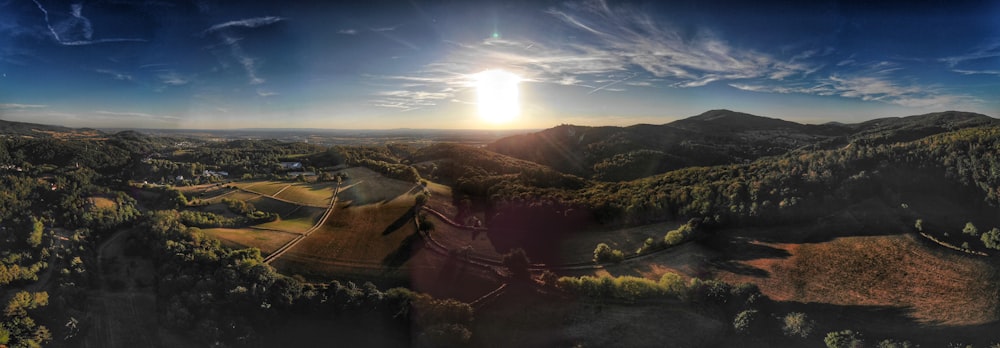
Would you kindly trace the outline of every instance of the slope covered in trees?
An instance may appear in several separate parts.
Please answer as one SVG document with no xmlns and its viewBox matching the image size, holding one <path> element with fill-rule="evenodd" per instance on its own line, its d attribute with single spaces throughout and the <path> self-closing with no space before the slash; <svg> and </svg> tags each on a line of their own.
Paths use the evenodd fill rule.
<svg viewBox="0 0 1000 348">
<path fill-rule="evenodd" d="M 501 139 L 487 146 L 492 151 L 550 166 L 563 172 L 604 181 L 631 180 L 686 167 L 743 163 L 765 156 L 780 155 L 806 146 L 813 149 L 832 148 L 859 141 L 876 144 L 915 140 L 926 136 L 963 128 L 1000 124 L 1000 120 L 978 114 L 952 111 L 899 118 L 884 118 L 857 124 L 837 124 L 809 125 L 725 110 L 712 110 L 699 115 L 661 125 L 644 124 L 625 127 L 591 127 L 564 125 L 535 133 Z"/>
</svg>

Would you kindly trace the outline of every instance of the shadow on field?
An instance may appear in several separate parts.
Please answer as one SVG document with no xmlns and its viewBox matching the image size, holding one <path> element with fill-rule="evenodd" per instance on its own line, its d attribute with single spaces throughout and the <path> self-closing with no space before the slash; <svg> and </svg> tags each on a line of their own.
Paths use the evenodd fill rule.
<svg viewBox="0 0 1000 348">
<path fill-rule="evenodd" d="M 399 229 L 408 223 L 412 222 L 415 215 L 415 209 L 408 209 L 405 213 L 387 227 L 382 233 L 383 236 L 390 234 L 395 231 Z"/>
<path fill-rule="evenodd" d="M 418 249 L 422 247 L 423 240 L 419 232 L 415 232 L 408 236 L 402 241 L 397 249 L 385 257 L 382 261 L 383 265 L 395 268 L 401 266 L 411 258 Z"/>
<path fill-rule="evenodd" d="M 714 238 L 707 239 L 702 242 L 705 246 L 722 254 L 725 259 L 742 261 L 749 260 L 771 258 L 789 258 L 791 255 L 788 251 L 762 244 L 755 243 L 753 239 L 744 237 L 716 235 Z"/>
<path fill-rule="evenodd" d="M 731 260 L 721 259 L 723 258 L 718 258 L 709 261 L 709 264 L 715 268 L 736 274 L 762 278 L 770 277 L 770 273 L 765 270 Z"/>
</svg>

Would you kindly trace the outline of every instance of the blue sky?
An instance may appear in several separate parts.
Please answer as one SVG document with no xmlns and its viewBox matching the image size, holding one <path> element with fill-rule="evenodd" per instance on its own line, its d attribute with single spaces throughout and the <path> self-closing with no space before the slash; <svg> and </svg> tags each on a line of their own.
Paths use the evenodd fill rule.
<svg viewBox="0 0 1000 348">
<path fill-rule="evenodd" d="M 726 1 L 367 1 L 344 5 L 317 1 L 248 2 L 216 1 L 96 1 L 0 0 L 0 119 L 87 127 L 216 128 L 543 128 L 565 123 L 592 125 L 660 124 L 718 107 L 803 122 L 855 122 L 877 117 L 912 115 L 945 110 L 964 110 L 1000 117 L 1000 2 L 925 2 L 813 1 L 765 1 L 748 4 Z M 515 122 L 497 125 L 482 121 L 476 114 L 475 74 L 488 69 L 502 69 L 520 76 L 521 115 Z"/>
</svg>

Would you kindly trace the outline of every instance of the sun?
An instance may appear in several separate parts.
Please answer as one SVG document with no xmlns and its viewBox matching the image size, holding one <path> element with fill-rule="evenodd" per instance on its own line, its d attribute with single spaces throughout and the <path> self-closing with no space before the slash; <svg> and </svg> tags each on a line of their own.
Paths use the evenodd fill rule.
<svg viewBox="0 0 1000 348">
<path fill-rule="evenodd" d="M 515 119 L 520 113 L 519 90 L 518 85 L 521 79 L 515 74 L 502 70 L 485 70 L 475 75 L 478 98 L 477 103 L 479 116 L 485 121 L 492 123 L 506 123 Z"/>
</svg>

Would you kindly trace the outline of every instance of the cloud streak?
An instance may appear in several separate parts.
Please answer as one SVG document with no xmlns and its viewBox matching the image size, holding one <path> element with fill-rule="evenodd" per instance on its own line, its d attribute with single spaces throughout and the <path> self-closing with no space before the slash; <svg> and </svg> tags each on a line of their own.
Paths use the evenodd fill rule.
<svg viewBox="0 0 1000 348">
<path fill-rule="evenodd" d="M 57 43 L 66 46 L 80 46 L 105 43 L 128 42 L 145 42 L 148 40 L 136 38 L 111 38 L 93 39 L 93 28 L 90 20 L 82 15 L 83 11 L 83 4 L 79 3 L 71 4 L 71 18 L 56 24 L 55 26 L 51 23 L 49 12 L 38 0 L 32 0 L 43 15 L 47 29 Z"/>
<path fill-rule="evenodd" d="M 267 81 L 258 75 L 258 71 L 260 60 L 247 54 L 240 43 L 242 39 L 234 36 L 226 29 L 235 28 L 256 28 L 271 25 L 286 20 L 285 18 L 274 16 L 265 16 L 238 20 L 226 22 L 214 25 L 203 31 L 201 35 L 215 34 L 221 39 L 221 43 L 229 48 L 228 55 L 242 67 L 246 75 L 250 85 L 257 85 L 262 84 Z"/>
<path fill-rule="evenodd" d="M 860 62 L 853 55 L 837 60 L 829 60 L 836 51 L 828 47 L 786 52 L 765 52 L 734 46 L 709 29 L 701 28 L 685 31 L 657 21 L 648 14 L 626 6 L 611 6 L 602 0 L 569 4 L 545 10 L 540 14 L 556 21 L 567 32 L 554 39 L 539 37 L 532 41 L 503 38 L 488 38 L 478 42 L 446 41 L 446 56 L 411 75 L 376 77 L 388 83 L 392 94 L 376 93 L 374 105 L 404 110 L 433 106 L 455 97 L 456 92 L 473 85 L 471 75 L 487 69 L 503 68 L 521 76 L 524 82 L 588 88 L 587 94 L 640 88 L 695 88 L 721 83 L 743 90 L 767 93 L 793 93 L 846 98 L 912 107 L 942 107 L 975 103 L 977 99 L 964 95 L 954 94 L 934 86 L 922 85 L 906 74 L 902 65 L 889 61 Z M 982 46 L 964 55 L 940 59 L 950 65 L 973 60 L 1000 56 L 1000 41 Z M 963 74 L 994 74 L 994 70 L 959 70 Z"/>
<path fill-rule="evenodd" d="M 0 109 L 29 109 L 46 108 L 48 105 L 30 104 L 7 103 L 0 103 Z"/>
<path fill-rule="evenodd" d="M 123 81 L 133 81 L 133 76 L 127 73 L 123 73 L 108 69 L 98 69 L 94 72 L 110 76 L 116 80 Z"/>
<path fill-rule="evenodd" d="M 214 25 L 208 28 L 201 33 L 203 35 L 219 31 L 224 29 L 240 27 L 243 28 L 255 28 L 269 25 L 280 22 L 285 20 L 285 18 L 274 16 L 266 16 L 262 17 L 250 18 L 226 22 Z"/>
</svg>

